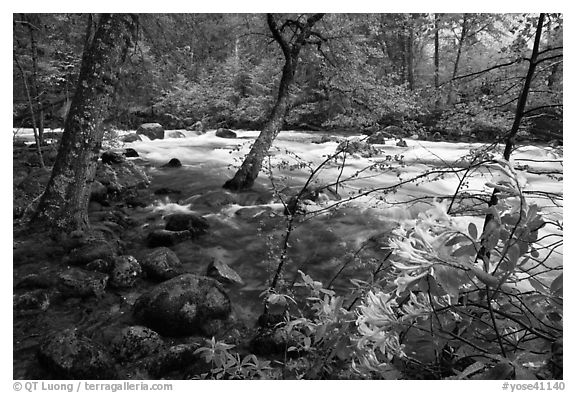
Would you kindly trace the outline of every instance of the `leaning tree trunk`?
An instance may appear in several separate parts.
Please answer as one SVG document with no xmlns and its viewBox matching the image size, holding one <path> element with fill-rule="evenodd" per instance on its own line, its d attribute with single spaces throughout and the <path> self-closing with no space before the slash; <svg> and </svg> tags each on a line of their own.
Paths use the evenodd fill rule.
<svg viewBox="0 0 576 393">
<path fill-rule="evenodd" d="M 452 74 L 452 80 L 454 80 L 458 74 L 459 64 L 464 44 L 468 32 L 467 29 L 468 15 L 464 14 L 462 23 L 461 28 L 461 32 L 458 44 L 457 51 Z M 447 105 L 452 105 L 455 100 L 453 89 L 453 81 L 451 81 L 447 99 Z"/>
<path fill-rule="evenodd" d="M 129 14 L 102 14 L 97 29 L 89 46 L 85 48 L 78 83 L 65 124 L 61 143 L 50 180 L 30 223 L 31 227 L 49 227 L 54 230 L 65 232 L 87 229 L 89 225 L 87 210 L 91 188 L 104 132 L 102 123 L 108 111 L 121 63 L 135 34 L 136 18 Z"/>
<path fill-rule="evenodd" d="M 252 187 L 261 169 L 263 159 L 267 154 L 274 140 L 280 131 L 289 108 L 289 102 L 290 88 L 293 83 L 300 51 L 312 33 L 312 26 L 322 18 L 324 14 L 315 14 L 307 19 L 305 23 L 289 20 L 279 28 L 273 14 L 267 14 L 267 22 L 274 39 L 280 46 L 285 58 L 277 99 L 270 116 L 267 122 L 241 166 L 237 171 L 234 177 L 226 182 L 223 187 L 232 191 L 239 191 L 248 189 Z M 293 26 L 296 30 L 291 40 L 283 36 L 283 28 L 289 25 Z M 319 33 L 314 35 L 319 38 Z"/>
</svg>

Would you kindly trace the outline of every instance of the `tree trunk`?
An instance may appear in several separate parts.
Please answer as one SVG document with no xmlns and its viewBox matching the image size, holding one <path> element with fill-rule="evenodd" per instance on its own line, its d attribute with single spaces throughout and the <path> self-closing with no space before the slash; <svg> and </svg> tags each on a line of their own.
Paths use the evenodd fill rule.
<svg viewBox="0 0 576 393">
<path fill-rule="evenodd" d="M 437 90 L 439 87 L 439 14 L 435 14 L 434 19 L 434 85 Z"/>
<path fill-rule="evenodd" d="M 468 28 L 467 23 L 468 14 L 464 14 L 461 28 L 461 32 L 458 44 L 456 57 L 453 68 L 452 79 L 456 78 L 457 75 L 462 51 L 466 37 Z M 453 92 L 453 82 L 451 82 L 450 87 L 448 94 L 447 104 L 450 105 L 454 103 L 455 99 Z"/>
<path fill-rule="evenodd" d="M 238 191 L 250 189 L 253 185 L 261 169 L 263 160 L 281 129 L 290 106 L 289 101 L 290 89 L 294 79 L 300 51 L 311 34 L 313 25 L 322 18 L 324 14 L 315 14 L 307 19 L 306 23 L 301 23 L 297 21 L 288 21 L 282 26 L 292 25 L 297 29 L 292 39 L 286 39 L 282 34 L 282 28 L 279 28 L 273 15 L 267 13 L 267 22 L 274 39 L 281 47 L 285 60 L 277 98 L 271 114 L 266 124 L 256 140 L 241 166 L 233 178 L 225 182 L 223 187 L 232 191 Z"/>
<path fill-rule="evenodd" d="M 405 50 L 406 52 L 406 56 L 407 62 L 406 60 L 407 79 L 409 90 L 413 90 L 415 81 L 414 80 L 414 56 L 413 52 L 414 34 L 412 19 L 413 18 L 409 17 L 407 24 L 408 31 Z"/>
<path fill-rule="evenodd" d="M 30 86 L 30 92 L 36 108 L 33 111 L 34 116 L 38 116 L 35 122 L 37 126 L 38 138 L 40 145 L 43 145 L 44 122 L 43 115 L 41 97 L 42 93 L 40 87 L 38 75 L 38 54 L 35 31 L 41 23 L 39 14 L 23 14 L 22 19 L 27 22 L 30 41 L 30 49 L 32 61 L 32 76 Z"/>
<path fill-rule="evenodd" d="M 524 111 L 530 90 L 531 82 L 535 72 L 538 63 L 539 47 L 541 36 L 543 23 L 545 14 L 541 12 L 538 22 L 534 41 L 532 54 L 529 63 L 529 67 L 524 81 L 524 85 L 518 100 L 514 121 L 510 131 L 506 136 L 505 143 L 506 141 L 503 157 L 506 161 L 509 161 L 515 142 L 515 138 L 520 128 L 521 122 L 524 116 Z M 489 206 L 495 206 L 498 202 L 498 191 L 495 189 L 492 194 L 489 202 Z M 478 254 L 477 258 L 482 260 L 489 256 L 483 246 L 482 246 Z M 488 214 L 485 219 L 483 228 L 485 230 L 489 222 L 495 218 L 491 214 Z"/>
<path fill-rule="evenodd" d="M 104 131 L 102 124 L 110 105 L 120 66 L 124 59 L 127 49 L 135 34 L 136 18 L 129 14 L 102 14 L 92 41 L 84 52 L 78 83 L 65 124 L 61 143 L 50 180 L 30 223 L 30 227 L 49 227 L 53 230 L 65 232 L 84 230 L 89 227 L 87 209 L 91 187 L 101 146 Z"/>
</svg>

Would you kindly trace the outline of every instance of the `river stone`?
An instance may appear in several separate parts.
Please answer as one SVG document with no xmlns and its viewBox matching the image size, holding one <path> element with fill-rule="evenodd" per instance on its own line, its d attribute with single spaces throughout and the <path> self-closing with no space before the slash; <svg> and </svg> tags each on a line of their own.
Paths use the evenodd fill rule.
<svg viewBox="0 0 576 393">
<path fill-rule="evenodd" d="M 138 127 L 137 132 L 138 135 L 143 135 L 147 136 L 150 140 L 159 139 L 164 139 L 164 129 L 162 125 L 158 123 L 144 123 Z"/>
<path fill-rule="evenodd" d="M 236 138 L 237 136 L 237 134 L 231 130 L 223 128 L 221 128 L 217 130 L 215 134 L 217 137 L 224 138 Z"/>
<path fill-rule="evenodd" d="M 131 148 L 126 148 L 124 151 L 123 155 L 127 158 L 139 157 L 139 155 L 137 151 L 135 149 Z"/>
<path fill-rule="evenodd" d="M 200 342 L 194 342 L 192 343 L 185 343 L 172 346 L 159 353 L 159 355 L 150 363 L 149 372 L 158 379 L 168 373 L 174 371 L 181 371 L 199 361 L 201 365 L 207 365 L 195 351 L 202 346 Z"/>
<path fill-rule="evenodd" d="M 42 272 L 38 273 L 32 273 L 25 276 L 20 279 L 15 286 L 16 289 L 36 289 L 40 288 L 44 289 L 51 288 L 57 285 L 57 280 L 54 275 L 49 272 Z"/>
<path fill-rule="evenodd" d="M 200 131 L 200 132 L 204 131 L 204 126 L 202 122 L 200 121 L 198 121 L 190 125 L 188 125 L 189 122 L 194 120 L 188 118 L 186 119 L 184 119 L 184 121 L 186 125 L 186 129 L 190 131 Z"/>
<path fill-rule="evenodd" d="M 109 193 L 119 193 L 132 188 L 144 188 L 148 186 L 150 182 L 149 178 L 141 167 L 136 165 L 133 161 L 126 161 L 119 164 L 114 164 L 110 165 L 99 162 L 96 170 L 95 179 L 107 187 Z"/>
<path fill-rule="evenodd" d="M 381 152 L 369 143 L 368 143 L 357 138 L 352 139 L 343 141 L 337 146 L 337 151 L 345 152 L 349 154 L 356 155 L 367 158 L 372 157 L 377 155 Z"/>
<path fill-rule="evenodd" d="M 400 139 L 396 144 L 396 146 L 401 147 L 407 147 L 407 143 L 404 139 Z"/>
<path fill-rule="evenodd" d="M 205 334 L 204 324 L 208 324 L 211 320 L 227 318 L 231 311 L 230 300 L 219 282 L 213 279 L 192 274 L 184 274 L 160 284 L 150 291 L 139 297 L 134 306 L 134 315 L 139 321 L 162 334 L 170 336 L 183 336 L 197 334 Z"/>
<path fill-rule="evenodd" d="M 164 343 L 160 335 L 151 329 L 143 326 L 130 326 L 123 329 L 117 337 L 116 336 L 112 343 L 112 353 L 118 360 L 125 361 L 131 361 L 139 359 L 158 353 L 164 345 Z"/>
<path fill-rule="evenodd" d="M 141 275 L 142 271 L 141 267 L 137 260 L 132 256 L 128 255 L 125 255 L 114 258 L 114 264 L 110 274 L 110 285 L 116 288 L 129 288 L 133 286 L 140 275 Z"/>
<path fill-rule="evenodd" d="M 108 274 L 109 273 L 110 273 L 114 265 L 114 261 L 111 259 L 107 260 L 103 259 L 96 259 L 84 266 L 84 268 L 91 271 L 95 271 Z"/>
<path fill-rule="evenodd" d="M 369 136 L 366 141 L 371 144 L 385 144 L 386 142 L 386 138 L 389 136 L 385 133 L 379 131 Z"/>
<path fill-rule="evenodd" d="M 175 213 L 164 217 L 166 224 L 165 229 L 171 231 L 189 231 L 192 237 L 200 236 L 205 233 L 209 227 L 208 221 L 204 218 L 200 216 L 190 213 Z"/>
<path fill-rule="evenodd" d="M 69 255 L 68 262 L 74 265 L 84 265 L 97 259 L 112 260 L 116 253 L 116 249 L 108 241 L 99 239 L 72 250 Z"/>
<path fill-rule="evenodd" d="M 162 166 L 162 167 L 171 168 L 178 168 L 182 167 L 182 165 L 181 161 L 177 158 L 171 158 L 168 163 Z"/>
<path fill-rule="evenodd" d="M 152 248 L 157 247 L 167 247 L 172 246 L 178 243 L 182 242 L 191 238 L 191 234 L 188 230 L 182 231 L 171 231 L 163 229 L 159 229 L 149 233 L 146 240 L 148 247 Z"/>
<path fill-rule="evenodd" d="M 170 249 L 166 247 L 158 247 L 150 252 L 150 253 L 141 259 L 140 263 L 144 271 L 150 278 L 162 281 L 170 279 L 180 274 L 179 269 L 182 264 L 177 255 Z"/>
<path fill-rule="evenodd" d="M 121 154 L 116 152 L 110 151 L 106 151 L 101 155 L 101 159 L 104 164 L 119 164 L 125 161 L 127 159 Z"/>
<path fill-rule="evenodd" d="M 39 349 L 38 356 L 40 363 L 54 373 L 60 378 L 67 379 L 114 379 L 116 374 L 111 357 L 98 344 L 87 338 L 82 336 L 74 329 L 67 329 L 49 337 L 43 342 Z"/>
<path fill-rule="evenodd" d="M 184 138 L 187 136 L 182 132 L 177 130 L 173 130 L 171 131 L 166 131 L 165 134 L 165 138 L 168 139 L 170 138 L 175 139 Z"/>
<path fill-rule="evenodd" d="M 244 283 L 242 279 L 236 271 L 235 271 L 225 263 L 221 261 L 216 259 L 210 263 L 207 269 L 207 276 L 211 277 L 225 284 L 236 284 L 243 285 Z"/>
<path fill-rule="evenodd" d="M 125 143 L 129 143 L 137 141 L 141 141 L 141 137 L 136 133 L 131 133 L 126 135 L 125 135 L 120 139 Z"/>
<path fill-rule="evenodd" d="M 78 268 L 71 268 L 58 274 L 58 288 L 63 295 L 67 297 L 86 297 L 94 295 L 95 296 L 100 297 L 104 294 L 104 290 L 108 281 L 108 275 L 97 272 L 93 272 Z"/>
<path fill-rule="evenodd" d="M 20 295 L 13 295 L 13 307 L 14 311 L 18 312 L 35 311 L 44 311 L 48 309 L 50 305 L 51 299 L 52 294 L 48 291 L 44 289 L 36 289 L 24 293 Z"/>
</svg>

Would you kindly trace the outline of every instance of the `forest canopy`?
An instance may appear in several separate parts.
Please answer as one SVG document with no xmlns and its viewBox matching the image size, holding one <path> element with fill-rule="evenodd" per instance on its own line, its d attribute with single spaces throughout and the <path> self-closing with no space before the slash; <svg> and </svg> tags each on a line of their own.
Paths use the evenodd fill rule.
<svg viewBox="0 0 576 393">
<path fill-rule="evenodd" d="M 452 138 L 468 134 L 485 141 L 507 130 L 511 123 L 535 32 L 537 14 L 414 14 L 327 14 L 315 25 L 314 32 L 299 55 L 300 61 L 290 93 L 290 108 L 283 129 L 347 130 L 397 125 L 411 133 L 432 135 L 437 132 Z M 159 122 L 166 128 L 184 128 L 199 121 L 207 128 L 261 129 L 274 104 L 282 66 L 282 51 L 272 38 L 264 14 L 144 14 L 139 16 L 138 39 L 130 50 L 117 80 L 114 103 L 105 124 L 122 129 L 135 128 L 142 123 Z M 49 128 L 62 127 L 76 85 L 88 25 L 93 22 L 92 16 L 76 14 L 14 14 L 13 127 L 32 127 L 23 73 L 37 113 L 42 115 L 42 124 Z M 527 105 L 527 117 L 519 136 L 532 140 L 562 139 L 562 60 L 563 20 L 561 14 L 546 14 L 541 47 L 545 52 L 533 81 L 533 92 Z M 284 20 L 299 20 L 300 15 L 283 15 Z"/>
</svg>

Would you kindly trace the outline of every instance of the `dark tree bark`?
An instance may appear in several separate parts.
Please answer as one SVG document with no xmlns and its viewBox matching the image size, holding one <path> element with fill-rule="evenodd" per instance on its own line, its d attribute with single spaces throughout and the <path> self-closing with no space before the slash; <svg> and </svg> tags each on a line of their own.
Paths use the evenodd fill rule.
<svg viewBox="0 0 576 393">
<path fill-rule="evenodd" d="M 460 59 L 464 45 L 468 32 L 468 14 L 465 13 L 463 16 L 463 20 L 461 26 L 461 32 L 458 44 L 456 56 L 453 69 L 452 76 L 453 81 L 456 77 L 458 72 Z M 448 95 L 447 104 L 450 105 L 454 103 L 453 88 L 451 83 Z"/>
<path fill-rule="evenodd" d="M 434 85 L 437 90 L 440 86 L 439 81 L 439 22 L 440 24 L 439 18 L 439 14 L 435 14 L 434 19 Z"/>
<path fill-rule="evenodd" d="M 42 91 L 41 93 L 38 75 L 38 54 L 35 31 L 40 23 L 40 17 L 36 14 L 23 14 L 23 20 L 28 22 L 27 25 L 29 33 L 31 49 L 32 65 L 31 93 L 35 103 L 36 108 L 32 111 L 32 116 L 38 116 L 37 121 L 32 121 L 37 124 L 38 139 L 37 143 L 41 145 L 43 144 L 44 124 L 44 115 L 42 107 L 43 107 L 41 99 Z"/>
<path fill-rule="evenodd" d="M 102 14 L 93 38 L 84 52 L 78 83 L 65 124 L 61 143 L 51 178 L 30 223 L 31 228 L 48 227 L 54 230 L 66 233 L 77 230 L 86 230 L 89 226 L 87 210 L 91 188 L 104 132 L 102 124 L 111 102 L 120 66 L 124 59 L 128 48 L 135 36 L 137 20 L 135 16 L 128 14 Z"/>
<path fill-rule="evenodd" d="M 223 187 L 233 191 L 239 191 L 251 188 L 261 169 L 263 160 L 283 125 L 288 110 L 290 106 L 289 97 L 298 63 L 300 51 L 313 33 L 312 28 L 325 14 L 315 14 L 307 18 L 304 23 L 288 19 L 282 26 L 278 26 L 276 19 L 273 14 L 267 14 L 267 23 L 274 39 L 280 46 L 285 59 L 277 99 L 268 120 L 241 166 L 237 171 L 234 177 L 226 182 Z M 292 38 L 287 38 L 283 32 L 286 27 L 291 28 L 294 32 Z"/>
</svg>

